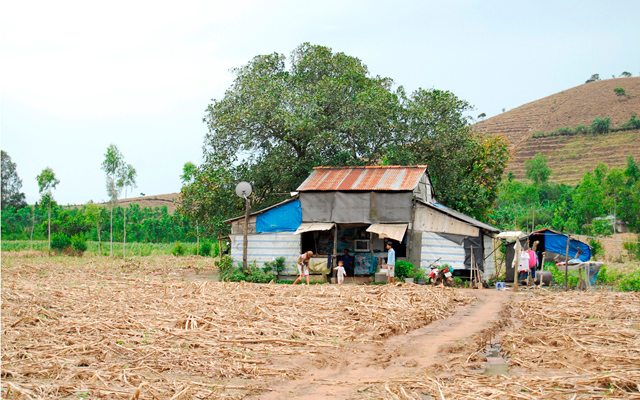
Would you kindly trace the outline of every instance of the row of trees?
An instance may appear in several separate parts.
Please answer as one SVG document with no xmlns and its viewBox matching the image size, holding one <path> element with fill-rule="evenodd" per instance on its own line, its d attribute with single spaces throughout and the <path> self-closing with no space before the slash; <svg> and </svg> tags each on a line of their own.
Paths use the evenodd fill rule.
<svg viewBox="0 0 640 400">
<path fill-rule="evenodd" d="M 184 182 L 180 212 L 191 217 L 209 232 L 219 232 L 225 229 L 224 220 L 243 213 L 243 201 L 234 194 L 235 184 L 243 179 L 253 184 L 252 202 L 254 209 L 271 205 L 289 196 L 309 174 L 314 166 L 341 166 L 395 164 L 403 165 L 427 164 L 440 203 L 485 221 L 498 193 L 498 186 L 508 158 L 507 142 L 500 136 L 484 137 L 473 132 L 464 114 L 472 109 L 471 105 L 447 91 L 432 89 L 419 89 L 409 94 L 402 86 L 396 88 L 391 78 L 370 75 L 366 66 L 358 59 L 325 47 L 305 43 L 294 50 L 289 58 L 279 53 L 254 57 L 248 64 L 234 70 L 236 78 L 223 97 L 209 105 L 204 120 L 209 128 L 204 147 L 204 161 L 200 166 L 191 165 Z"/>
<path fill-rule="evenodd" d="M 87 240 L 102 242 L 102 238 L 108 237 L 113 231 L 113 240 L 117 242 L 124 242 L 125 220 L 125 208 L 117 206 L 112 208 L 93 203 L 89 203 L 81 207 L 60 206 L 53 200 L 51 206 L 51 235 L 58 233 L 63 233 L 70 237 L 81 235 Z M 195 227 L 190 220 L 178 214 L 169 214 L 167 207 L 143 208 L 136 204 L 132 204 L 126 207 L 126 226 L 127 238 L 128 242 L 170 243 L 178 241 L 185 242 L 196 242 Z M 10 206 L 2 210 L 2 240 L 47 240 L 49 227 L 48 220 L 48 208 L 46 204 L 38 203 L 34 206 L 26 206 L 19 209 Z"/>
<path fill-rule="evenodd" d="M 628 156 L 625 168 L 610 168 L 600 163 L 593 171 L 586 173 L 580 183 L 574 187 L 563 184 L 557 184 L 547 181 L 552 171 L 548 168 L 546 156 L 538 154 L 526 163 L 528 180 L 516 181 L 511 174 L 501 185 L 500 193 L 490 217 L 497 227 L 506 230 L 520 229 L 527 230 L 538 229 L 546 227 L 577 234 L 605 235 L 614 232 L 609 220 L 597 218 L 611 216 L 625 222 L 632 231 L 640 232 L 640 167 L 633 157 Z"/>
</svg>

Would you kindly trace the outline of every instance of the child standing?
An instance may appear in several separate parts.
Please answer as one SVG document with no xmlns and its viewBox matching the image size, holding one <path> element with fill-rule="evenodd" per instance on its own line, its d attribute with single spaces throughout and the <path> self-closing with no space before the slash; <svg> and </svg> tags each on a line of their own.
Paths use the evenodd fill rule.
<svg viewBox="0 0 640 400">
<path fill-rule="evenodd" d="M 333 269 L 337 271 L 337 278 L 338 284 L 342 284 L 346 275 L 346 272 L 344 266 L 343 261 L 338 261 L 338 266 L 335 268 Z"/>
</svg>

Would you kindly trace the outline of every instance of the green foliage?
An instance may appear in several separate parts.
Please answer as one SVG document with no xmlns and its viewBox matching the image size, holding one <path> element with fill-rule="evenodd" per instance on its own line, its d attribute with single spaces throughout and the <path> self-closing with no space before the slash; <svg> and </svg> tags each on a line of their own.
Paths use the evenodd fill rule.
<svg viewBox="0 0 640 400">
<path fill-rule="evenodd" d="M 537 185 L 547 182 L 547 181 L 552 171 L 547 167 L 548 159 L 543 153 L 537 153 L 532 160 L 527 160 L 525 163 L 527 176 Z"/>
<path fill-rule="evenodd" d="M 620 87 L 617 87 L 613 89 L 614 93 L 618 96 L 625 96 L 626 94 L 626 92 L 624 88 Z"/>
<path fill-rule="evenodd" d="M 599 81 L 601 80 L 599 76 L 599 74 L 594 74 L 584 83 L 589 83 Z"/>
<path fill-rule="evenodd" d="M 22 187 L 22 182 L 17 173 L 17 167 L 16 163 L 13 163 L 10 156 L 3 150 L 1 150 L 1 195 L 0 206 L 2 210 L 4 210 L 9 207 L 13 207 L 19 209 L 26 207 L 25 194 L 20 191 Z"/>
<path fill-rule="evenodd" d="M 210 255 L 211 253 L 211 249 L 212 247 L 211 242 L 207 241 L 203 241 L 200 246 L 200 247 L 199 251 L 200 255 L 205 256 L 205 257 Z"/>
<path fill-rule="evenodd" d="M 590 231 L 591 235 L 602 237 L 610 235 L 613 231 L 613 227 L 610 220 L 605 219 L 599 219 L 597 220 L 593 220 Z"/>
<path fill-rule="evenodd" d="M 625 71 L 623 72 L 622 72 L 620 76 L 623 77 L 630 77 L 633 75 L 629 72 Z"/>
<path fill-rule="evenodd" d="M 606 117 L 601 119 L 599 118 L 595 118 L 591 126 L 592 133 L 593 132 L 597 134 L 603 134 L 609 132 L 610 128 L 611 121 L 609 117 Z"/>
<path fill-rule="evenodd" d="M 71 246 L 71 239 L 66 234 L 62 233 L 54 233 L 51 237 L 51 248 L 55 251 L 59 253 L 65 249 Z"/>
<path fill-rule="evenodd" d="M 215 264 L 218 268 L 219 276 L 219 280 L 225 282 L 235 282 L 244 281 L 258 283 L 268 283 L 275 280 L 275 275 L 272 271 L 267 272 L 257 267 L 256 263 L 249 264 L 247 271 L 243 271 L 241 264 L 234 266 L 231 257 L 226 256 L 215 262 Z M 276 260 L 275 265 L 279 262 Z"/>
<path fill-rule="evenodd" d="M 415 272 L 413 276 L 416 281 L 420 279 L 426 279 L 425 269 L 419 268 Z"/>
<path fill-rule="evenodd" d="M 640 270 L 636 270 L 630 274 L 621 278 L 616 286 L 617 290 L 625 292 L 632 291 L 640 291 Z"/>
<path fill-rule="evenodd" d="M 640 245 L 636 242 L 624 242 L 623 245 L 624 249 L 627 250 L 628 254 L 630 258 L 631 259 L 635 258 L 636 259 L 640 259 Z"/>
<path fill-rule="evenodd" d="M 191 173 L 182 190 L 180 212 L 197 218 L 207 233 L 225 232 L 228 228 L 222 221 L 244 213 L 244 201 L 235 196 L 234 187 L 239 180 L 251 181 L 254 189 L 251 199 L 253 209 L 259 209 L 282 200 L 283 194 L 295 190 L 316 166 L 377 165 L 383 160 L 392 165 L 428 164 L 440 202 L 459 211 L 482 218 L 490 208 L 497 195 L 497 187 L 508 157 L 506 141 L 500 136 L 485 137 L 473 133 L 464 114 L 472 107 L 448 91 L 419 89 L 408 95 L 401 86 L 394 92 L 392 79 L 372 76 L 361 60 L 342 53 L 335 53 L 329 48 L 305 43 L 294 50 L 289 60 L 283 55 L 276 53 L 255 57 L 245 65 L 234 70 L 236 77 L 222 99 L 212 101 L 204 119 L 210 129 L 205 140 L 204 163 Z"/>
<path fill-rule="evenodd" d="M 597 260 L 599 257 L 604 256 L 604 249 L 600 241 L 595 239 L 589 239 L 589 246 L 591 246 L 592 254 L 592 258 Z"/>
<path fill-rule="evenodd" d="M 278 257 L 273 261 L 269 262 L 265 262 L 264 265 L 263 271 L 266 273 L 272 273 L 276 275 L 280 274 L 284 269 L 285 265 L 285 258 L 283 257 Z"/>
<path fill-rule="evenodd" d="M 585 134 L 589 132 L 589 127 L 588 127 L 584 125 L 579 125 L 573 129 L 576 134 Z"/>
<path fill-rule="evenodd" d="M 71 237 L 70 241 L 70 245 L 76 254 L 80 255 L 84 253 L 87 249 L 87 244 L 86 240 L 83 235 L 75 235 Z"/>
<path fill-rule="evenodd" d="M 179 257 L 184 255 L 186 251 L 184 245 L 180 242 L 179 241 L 175 243 L 171 252 L 174 256 Z"/>
<path fill-rule="evenodd" d="M 407 277 L 413 277 L 415 268 L 413 264 L 409 262 L 405 261 L 397 261 L 395 265 L 395 272 L 394 272 L 396 279 L 402 280 Z"/>
<path fill-rule="evenodd" d="M 629 121 L 625 122 L 622 126 L 623 129 L 640 129 L 640 119 L 636 119 L 637 115 L 633 114 L 630 119 Z"/>
</svg>

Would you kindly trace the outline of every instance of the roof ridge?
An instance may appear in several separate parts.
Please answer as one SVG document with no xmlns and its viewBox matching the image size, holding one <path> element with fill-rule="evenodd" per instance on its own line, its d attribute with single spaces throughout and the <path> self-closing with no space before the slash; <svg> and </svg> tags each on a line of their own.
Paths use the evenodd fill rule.
<svg viewBox="0 0 640 400">
<path fill-rule="evenodd" d="M 319 169 L 400 169 L 405 168 L 403 169 L 412 168 L 427 168 L 427 165 L 410 165 L 406 166 L 400 165 L 387 165 L 383 166 L 319 166 L 313 167 L 314 170 Z"/>
</svg>

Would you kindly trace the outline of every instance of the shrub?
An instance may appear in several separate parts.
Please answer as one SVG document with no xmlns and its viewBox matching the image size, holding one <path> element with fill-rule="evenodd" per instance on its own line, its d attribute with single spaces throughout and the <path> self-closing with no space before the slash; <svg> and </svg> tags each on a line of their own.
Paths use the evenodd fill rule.
<svg viewBox="0 0 640 400">
<path fill-rule="evenodd" d="M 414 266 L 412 263 L 405 261 L 397 261 L 395 266 L 395 270 L 394 274 L 396 278 L 400 280 L 409 277 L 413 276 L 414 270 Z"/>
<path fill-rule="evenodd" d="M 201 256 L 209 256 L 211 253 L 211 243 L 208 241 L 203 241 L 200 247 L 200 249 L 199 251 Z"/>
<path fill-rule="evenodd" d="M 182 256 L 184 255 L 186 251 L 185 246 L 179 241 L 175 243 L 174 246 L 171 251 L 172 254 L 177 257 Z"/>
<path fill-rule="evenodd" d="M 624 88 L 620 87 L 617 87 L 613 89 L 614 93 L 618 96 L 625 96 L 626 94 L 626 92 Z"/>
<path fill-rule="evenodd" d="M 636 115 L 635 114 L 631 116 L 630 120 L 621 125 L 622 129 L 640 129 L 640 119 L 636 119 Z"/>
<path fill-rule="evenodd" d="M 629 255 L 630 259 L 637 258 L 635 259 L 640 259 L 640 245 L 636 242 L 625 242 L 624 241 L 623 246 L 627 251 Z"/>
<path fill-rule="evenodd" d="M 574 129 L 575 133 L 580 134 L 584 134 L 588 133 L 589 129 L 589 128 L 583 125 L 579 125 Z"/>
<path fill-rule="evenodd" d="M 610 124 L 611 122 L 609 117 L 606 117 L 602 119 L 598 118 L 595 118 L 593 124 L 592 122 L 591 128 L 594 133 L 601 134 L 609 132 L 610 128 Z"/>
<path fill-rule="evenodd" d="M 73 235 L 75 236 L 71 237 L 70 242 L 71 246 L 76 253 L 78 255 L 82 255 L 87 249 L 87 244 L 84 236 L 82 235 Z"/>
<path fill-rule="evenodd" d="M 599 258 L 599 256 L 604 256 L 604 250 L 602 246 L 601 242 L 595 239 L 590 239 L 589 242 L 590 247 L 591 245 L 592 251 L 592 257 L 595 259 Z"/>
<path fill-rule="evenodd" d="M 62 233 L 56 233 L 51 236 L 51 248 L 55 250 L 58 253 L 62 252 L 65 248 L 67 248 L 71 246 L 71 239 L 66 234 Z"/>
<path fill-rule="evenodd" d="M 609 220 L 603 219 L 593 219 L 591 226 L 591 233 L 595 236 L 606 236 L 612 233 L 613 228 Z"/>
<path fill-rule="evenodd" d="M 264 263 L 263 271 L 266 273 L 280 274 L 284 269 L 285 262 L 285 258 L 283 257 L 279 257 L 275 259 L 274 260 L 274 261 Z"/>
<path fill-rule="evenodd" d="M 564 127 L 557 129 L 554 133 L 557 135 L 563 136 L 567 136 L 574 135 L 575 133 L 571 128 L 565 127 Z"/>
<path fill-rule="evenodd" d="M 640 269 L 622 278 L 618 283 L 616 287 L 618 290 L 626 292 L 629 291 L 640 291 Z"/>
</svg>

